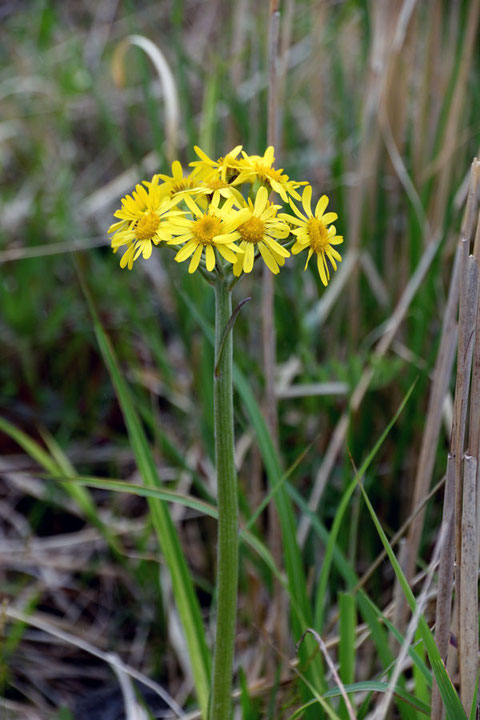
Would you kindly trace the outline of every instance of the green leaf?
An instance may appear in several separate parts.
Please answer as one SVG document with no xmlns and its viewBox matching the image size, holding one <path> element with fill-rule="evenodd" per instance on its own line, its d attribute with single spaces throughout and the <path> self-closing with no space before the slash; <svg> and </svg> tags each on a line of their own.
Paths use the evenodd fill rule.
<svg viewBox="0 0 480 720">
<path fill-rule="evenodd" d="M 141 485 L 135 485 L 125 481 L 87 476 L 76 476 L 75 483 L 99 489 L 130 494 L 146 498 L 154 498 L 162 501 L 181 504 L 214 519 L 218 518 L 217 508 L 213 505 L 196 497 L 161 488 L 154 488 Z M 274 559 L 266 545 L 253 533 L 245 528 L 240 531 L 239 537 L 249 545 L 260 557 L 286 590 L 288 591 L 288 585 L 284 576 L 276 565 Z M 49 476 L 49 478 L 60 482 L 66 482 L 70 480 L 62 476 Z"/>
<path fill-rule="evenodd" d="M 348 695 L 360 692 L 378 693 L 386 692 L 388 688 L 388 683 L 379 681 L 362 681 L 360 682 L 348 684 L 344 686 L 345 691 Z M 430 706 L 421 701 L 413 695 L 402 688 L 397 686 L 394 691 L 394 695 L 399 699 L 411 706 L 416 710 L 424 714 L 429 718 L 430 712 Z M 318 700 L 312 700 L 307 703 L 295 711 L 289 718 L 289 720 L 295 720 L 300 717 L 306 708 L 318 703 Z M 341 692 L 339 688 L 334 688 L 325 692 L 324 697 L 332 698 L 341 696 Z"/>
<path fill-rule="evenodd" d="M 64 487 L 78 506 L 86 518 L 99 529 L 114 551 L 118 552 L 118 545 L 116 540 L 99 516 L 95 503 L 86 489 L 69 481 L 76 477 L 76 472 L 70 462 L 54 439 L 45 429 L 41 432 L 50 451 L 49 455 L 37 442 L 4 418 L 0 418 L 0 430 L 4 432 L 20 445 L 26 453 L 52 476 L 64 475 L 66 481 Z"/>
</svg>

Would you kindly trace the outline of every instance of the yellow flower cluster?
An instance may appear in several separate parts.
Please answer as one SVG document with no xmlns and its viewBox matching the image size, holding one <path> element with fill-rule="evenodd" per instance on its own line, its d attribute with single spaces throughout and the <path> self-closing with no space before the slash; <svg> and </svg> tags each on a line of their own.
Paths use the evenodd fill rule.
<svg viewBox="0 0 480 720">
<path fill-rule="evenodd" d="M 308 183 L 291 180 L 282 170 L 274 167 L 274 147 L 268 147 L 263 156 L 248 155 L 238 146 L 217 161 L 210 159 L 199 147 L 194 148 L 199 159 L 190 164 L 191 172 L 185 175 L 179 161 L 172 163 L 172 175 L 159 174 L 137 186 L 133 192 L 122 199 L 122 207 L 113 214 L 118 220 L 107 231 L 112 234 L 111 244 L 114 251 L 126 246 L 119 265 L 132 269 L 134 261 L 141 255 L 147 259 L 151 256 L 153 245 L 166 244 L 176 250 L 175 261 L 180 262 L 190 259 L 188 271 L 193 274 L 199 267 L 206 273 L 223 272 L 226 263 L 230 263 L 235 277 L 251 272 L 256 259 L 261 257 L 272 273 L 277 274 L 291 253 L 295 254 L 308 250 L 305 269 L 315 252 L 320 279 L 325 286 L 330 278 L 330 268 L 336 269 L 341 257 L 334 246 L 343 243 L 343 237 L 337 235 L 333 222 L 338 218 L 334 212 L 326 212 L 328 198 L 324 194 L 317 202 L 314 214 L 311 207 L 312 189 Z M 270 193 L 276 193 L 294 214 L 282 212 L 285 208 L 270 201 Z M 301 200 L 303 211 L 299 210 L 295 201 Z M 304 185 L 302 197 L 297 190 Z"/>
</svg>

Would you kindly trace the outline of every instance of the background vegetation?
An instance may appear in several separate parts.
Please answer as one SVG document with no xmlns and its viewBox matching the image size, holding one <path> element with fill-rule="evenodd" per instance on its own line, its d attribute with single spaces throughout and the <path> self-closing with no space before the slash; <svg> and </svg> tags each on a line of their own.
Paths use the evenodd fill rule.
<svg viewBox="0 0 480 720">
<path fill-rule="evenodd" d="M 195 143 L 216 157 L 240 143 L 251 153 L 263 153 L 266 145 L 268 2 L 205 0 L 67 2 L 6 0 L 0 7 L 0 175 L 1 179 L 0 248 L 0 428 L 0 565 L 2 594 L 0 675 L 2 718 L 121 718 L 133 686 L 111 653 L 164 688 L 193 719 L 197 707 L 189 659 L 172 596 L 170 578 L 157 545 L 145 499 L 135 495 L 62 483 L 51 476 L 119 479 L 139 484 L 139 471 L 112 380 L 101 353 L 73 260 L 75 249 L 101 323 L 110 338 L 153 452 L 162 487 L 212 503 L 214 498 L 212 368 L 213 293 L 201 278 L 159 255 L 122 272 L 105 236 L 113 212 L 136 181 L 167 170 L 162 87 L 146 56 L 136 47 L 127 51 L 124 84 L 114 83 L 111 63 L 118 43 L 131 33 L 146 35 L 163 51 L 174 76 L 180 101 L 178 158 L 187 166 Z M 361 601 L 355 585 L 382 550 L 381 540 L 358 489 L 339 516 L 342 498 L 416 380 L 406 405 L 363 474 L 363 485 L 389 539 L 411 515 L 418 487 L 418 466 L 453 259 L 467 194 L 470 165 L 479 145 L 480 94 L 477 79 L 479 2 L 285 0 L 281 3 L 279 120 L 281 132 L 276 161 L 291 177 L 310 180 L 316 194 L 328 193 L 345 239 L 342 268 L 326 291 L 315 272 L 291 261 L 274 282 L 280 465 L 301 542 L 302 569 L 312 622 L 322 635 L 344 683 L 385 680 L 399 646 L 381 613 L 391 616 L 395 573 L 384 560 L 366 581 Z M 314 678 L 316 693 L 338 685 L 318 656 L 293 666 L 299 634 L 291 597 L 262 558 L 245 544 L 242 548 L 237 650 L 240 718 L 289 718 L 312 696 L 301 677 Z M 235 326 L 235 363 L 244 381 L 236 397 L 237 448 L 243 526 L 260 510 L 250 528 L 282 568 L 291 551 L 277 531 L 271 500 L 260 506 L 273 485 L 256 405 L 263 397 L 260 276 L 257 271 L 237 285 L 236 301 L 251 295 Z M 190 502 L 169 504 L 194 581 L 209 642 L 214 571 L 215 521 Z M 399 682 L 411 704 L 394 697 L 390 717 L 425 718 L 430 697 L 428 673 L 421 673 L 422 644 L 415 661 L 406 662 Z M 410 538 L 415 571 L 428 566 L 441 519 L 442 491 L 429 500 L 421 545 Z M 451 395 L 447 387 L 442 426 L 430 442 L 433 466 L 426 479 L 434 485 L 444 475 L 451 423 Z M 371 689 L 351 697 L 359 717 L 366 717 L 384 697 Z M 156 718 L 168 712 L 156 691 L 139 684 Z M 323 491 L 313 521 L 307 507 L 314 486 Z M 346 705 L 334 698 L 329 705 L 342 718 L 349 717 Z M 417 287 L 410 285 L 419 267 L 425 267 Z M 337 534 L 326 554 L 326 543 L 332 526 Z M 424 610 L 428 621 L 433 617 L 429 599 Z"/>
</svg>

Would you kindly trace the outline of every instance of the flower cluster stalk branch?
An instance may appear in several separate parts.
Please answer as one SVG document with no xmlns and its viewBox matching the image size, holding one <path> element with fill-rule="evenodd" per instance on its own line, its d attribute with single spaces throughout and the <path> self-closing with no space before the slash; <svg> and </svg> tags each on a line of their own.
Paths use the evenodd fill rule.
<svg viewBox="0 0 480 720">
<path fill-rule="evenodd" d="M 212 688 L 209 711 L 209 720 L 228 720 L 231 716 L 231 695 L 237 602 L 238 568 L 238 503 L 236 474 L 234 460 L 233 395 L 232 380 L 232 351 L 233 341 L 231 328 L 225 333 L 232 313 L 231 293 L 226 279 L 218 277 L 215 284 L 215 363 L 214 386 L 214 414 L 217 479 L 218 529 L 217 564 L 217 618 L 213 670 Z"/>
</svg>

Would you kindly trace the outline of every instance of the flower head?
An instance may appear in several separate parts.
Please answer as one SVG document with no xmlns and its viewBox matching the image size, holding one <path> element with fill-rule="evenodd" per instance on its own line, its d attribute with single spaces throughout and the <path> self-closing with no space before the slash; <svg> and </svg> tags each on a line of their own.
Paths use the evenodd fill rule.
<svg viewBox="0 0 480 720">
<path fill-rule="evenodd" d="M 196 172 L 200 173 L 204 180 L 208 180 L 218 178 L 225 182 L 227 182 L 238 175 L 240 163 L 237 157 L 242 149 L 241 145 L 234 148 L 224 156 L 220 157 L 217 161 L 212 160 L 200 147 L 194 146 L 195 152 L 200 159 L 189 164 L 194 167 Z"/>
<path fill-rule="evenodd" d="M 280 206 L 274 205 L 268 201 L 268 190 L 263 186 L 258 189 L 254 204 L 250 198 L 246 207 L 242 211 L 242 221 L 237 227 L 232 237 L 240 241 L 239 246 L 243 253 L 237 257 L 233 269 L 234 275 L 239 276 L 243 270 L 246 274 L 252 271 L 257 248 L 268 268 L 276 275 L 279 271 L 279 267 L 285 263 L 285 258 L 290 256 L 289 251 L 279 244 L 275 239 L 285 239 L 290 233 L 288 225 L 277 217 L 277 212 Z"/>
<path fill-rule="evenodd" d="M 184 244 L 175 257 L 176 262 L 181 262 L 191 257 L 188 273 L 193 273 L 199 266 L 203 252 L 205 256 L 206 269 L 211 272 L 216 266 L 216 250 L 226 260 L 231 263 L 235 263 L 237 259 L 237 254 L 242 252 L 235 244 L 235 230 L 245 217 L 245 213 L 233 209 L 234 198 L 227 199 L 222 207 L 221 215 L 219 210 L 220 194 L 215 191 L 212 201 L 204 212 L 189 195 L 185 195 L 184 199 L 192 215 L 192 219 L 185 217 L 177 217 L 170 223 L 169 228 L 176 237 L 171 240 L 170 244 Z"/>
<path fill-rule="evenodd" d="M 177 160 L 172 163 L 172 175 L 160 174 L 154 175 L 151 181 L 142 183 L 149 188 L 157 187 L 162 196 L 172 198 L 196 188 L 200 180 L 199 173 L 197 169 L 186 175 L 184 175 L 183 169 L 181 163 Z"/>
<path fill-rule="evenodd" d="M 343 240 L 343 236 L 337 236 L 335 226 L 329 225 L 339 217 L 333 212 L 325 213 L 329 201 L 326 195 L 321 196 L 315 208 L 315 214 L 312 213 L 311 205 L 312 189 L 308 184 L 304 189 L 302 199 L 304 214 L 298 209 L 294 202 L 290 199 L 290 204 L 296 216 L 282 215 L 282 218 L 297 226 L 292 232 L 296 237 L 296 242 L 292 248 L 292 254 L 297 254 L 304 250 L 308 249 L 308 254 L 305 266 L 305 271 L 313 254 L 317 254 L 317 267 L 321 281 L 326 286 L 330 278 L 330 273 L 327 258 L 335 271 L 337 267 L 336 261 L 340 262 L 342 258 L 338 252 L 333 246 L 341 244 Z"/>
<path fill-rule="evenodd" d="M 224 156 L 213 161 L 199 146 L 194 148 L 199 159 L 191 163 L 192 171 L 185 175 L 179 161 L 172 162 L 171 174 L 157 174 L 149 181 L 137 184 L 133 192 L 122 199 L 121 209 L 115 212 L 116 221 L 109 229 L 113 251 L 126 246 L 119 265 L 131 269 L 135 260 L 141 255 L 145 258 L 151 257 L 153 246 L 163 241 L 176 249 L 175 261 L 182 262 L 189 259 L 189 273 L 199 268 L 224 273 L 223 259 L 232 264 L 235 277 L 251 272 L 256 258 L 261 257 L 272 273 L 277 274 L 290 254 L 285 243 L 291 232 L 296 239 L 290 251 L 295 255 L 307 249 L 306 269 L 314 252 L 317 256 L 317 265 L 322 284 L 328 285 L 331 269 L 336 270 L 341 257 L 334 247 L 344 241 L 331 223 L 338 217 L 334 212 L 325 213 L 329 201 L 325 195 L 320 198 L 313 213 L 311 207 L 312 188 L 306 183 L 292 180 L 282 170 L 274 167 L 274 147 L 268 147 L 262 155 L 247 155 L 239 144 Z M 284 202 L 288 202 L 294 214 L 281 213 L 281 206 L 268 201 L 271 192 L 277 192 Z M 293 199 L 300 199 L 303 207 L 299 208 Z M 297 189 L 305 186 L 301 199 Z"/>
<path fill-rule="evenodd" d="M 167 213 L 169 218 L 182 215 L 181 211 L 171 209 L 177 204 L 178 199 L 169 199 L 165 197 L 157 185 L 152 185 L 147 191 L 142 185 L 138 184 L 133 192 L 122 199 L 122 207 L 113 214 L 120 220 L 111 225 L 108 232 L 113 234 L 111 241 L 111 245 L 115 253 L 123 245 L 128 246 L 121 259 L 120 266 L 132 269 L 134 261 L 141 255 L 147 260 L 152 254 L 152 244 L 157 245 L 162 241 L 167 241 L 171 239 L 165 220 Z"/>
<path fill-rule="evenodd" d="M 272 166 L 275 160 L 273 146 L 269 146 L 262 157 L 254 155 L 250 156 L 243 152 L 243 158 L 239 163 L 240 171 L 235 181 L 236 185 L 247 182 L 255 183 L 255 180 L 267 185 L 271 190 L 279 194 L 283 201 L 286 202 L 289 195 L 300 200 L 300 196 L 296 190 L 296 188 L 305 183 L 293 181 L 284 173 L 283 169 L 276 169 Z"/>
</svg>

